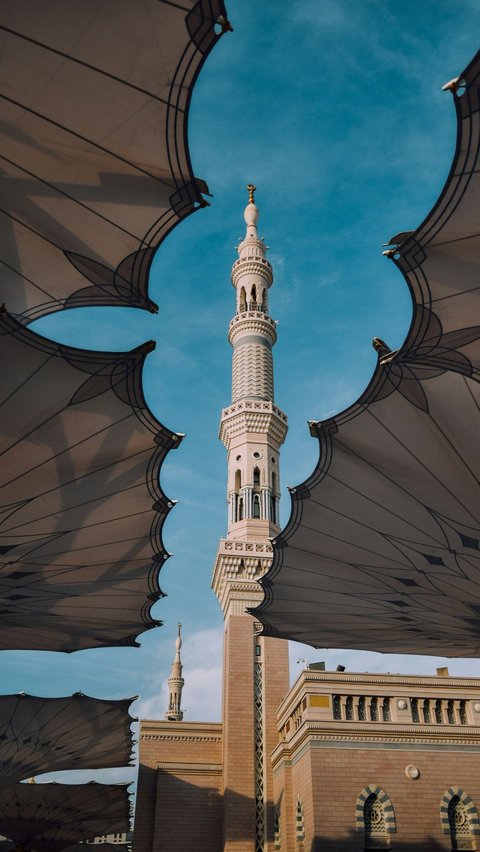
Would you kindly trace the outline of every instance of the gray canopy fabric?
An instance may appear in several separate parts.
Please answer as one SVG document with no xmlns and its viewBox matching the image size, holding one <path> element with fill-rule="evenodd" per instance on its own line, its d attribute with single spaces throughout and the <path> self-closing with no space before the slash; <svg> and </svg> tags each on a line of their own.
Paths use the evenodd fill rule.
<svg viewBox="0 0 480 852">
<path fill-rule="evenodd" d="M 0 381 L 0 489 L 0 649 L 38 649 L 67 651 L 109 645 L 132 645 L 138 633 L 156 624 L 150 615 L 151 606 L 161 595 L 157 575 L 167 555 L 161 540 L 161 526 L 170 506 L 157 481 L 167 451 L 180 440 L 155 420 L 147 406 L 142 392 L 142 364 L 153 343 L 127 353 L 97 353 L 53 344 L 24 328 L 33 319 L 68 307 L 119 305 L 157 310 L 147 291 L 148 274 L 155 249 L 176 224 L 204 202 L 205 185 L 193 177 L 187 142 L 187 120 L 193 86 L 204 60 L 222 32 L 229 29 L 222 0 L 124 0 L 82 0 L 82 4 L 51 0 L 5 0 L 0 9 L 1 124 L 0 207 L 0 345 L 3 369 Z"/>
<path fill-rule="evenodd" d="M 130 704 L 136 699 L 106 700 L 94 698 L 78 693 L 71 696 L 59 698 L 45 698 L 22 694 L 0 696 L 0 788 L 9 787 L 26 778 L 46 772 L 75 769 L 97 769 L 126 766 L 132 762 L 132 734 L 130 726 L 134 718 L 129 713 Z"/>
<path fill-rule="evenodd" d="M 274 543 L 273 565 L 262 581 L 266 599 L 253 613 L 263 622 L 265 634 L 294 639 L 320 647 L 354 648 L 390 652 L 474 656 L 480 653 L 480 454 L 477 443 L 480 432 L 480 181 L 479 52 L 459 79 L 451 84 L 458 118 L 457 146 L 452 169 L 438 202 L 417 231 L 392 237 L 388 253 L 405 276 L 414 303 L 412 324 L 402 348 L 393 354 L 378 340 L 379 362 L 369 387 L 354 405 L 329 421 L 311 424 L 311 433 L 320 440 L 320 458 L 311 478 L 292 491 L 292 513 L 287 526 Z"/>
<path fill-rule="evenodd" d="M 2 483 L 0 513 L 0 588 L 2 595 L 0 630 L 0 648 L 70 650 L 108 645 L 133 645 L 137 634 L 157 623 L 150 616 L 151 606 L 161 595 L 157 575 L 167 555 L 160 536 L 163 521 L 171 505 L 159 486 L 159 470 L 167 451 L 181 440 L 158 423 L 149 410 L 142 393 L 142 363 L 152 343 L 126 353 L 91 352 L 54 344 L 28 330 L 6 313 L 0 314 L 0 357 L 3 364 L 10 363 L 13 369 L 3 371 L 0 383 L 0 450 Z"/>
<path fill-rule="evenodd" d="M 39 852 L 58 852 L 83 840 L 107 833 L 128 832 L 130 823 L 130 800 L 126 784 L 110 785 L 92 782 L 81 785 L 52 784 L 17 784 L 0 792 L 0 831 L 6 838 L 14 841 L 26 850 L 35 850 Z"/>
<path fill-rule="evenodd" d="M 148 274 L 154 251 L 174 226 L 199 206 L 206 205 L 201 193 L 209 191 L 204 183 L 194 178 L 188 150 L 187 123 L 192 89 L 206 56 L 228 25 L 222 0 L 127 0 L 84 0 L 80 3 L 67 3 L 62 0 L 3 0 L 0 12 L 0 91 L 2 102 L 0 178 L 0 256 L 3 266 L 0 288 L 0 302 L 22 323 L 63 308 L 97 305 L 122 305 L 157 310 L 148 295 Z"/>
<path fill-rule="evenodd" d="M 125 843 L 96 842 L 94 845 L 94 852 L 131 852 L 131 844 Z M 69 852 L 91 852 L 90 847 L 88 843 L 76 843 L 67 847 Z M 0 840 L 0 852 L 13 852 L 17 848 L 15 842 L 10 840 Z"/>
</svg>

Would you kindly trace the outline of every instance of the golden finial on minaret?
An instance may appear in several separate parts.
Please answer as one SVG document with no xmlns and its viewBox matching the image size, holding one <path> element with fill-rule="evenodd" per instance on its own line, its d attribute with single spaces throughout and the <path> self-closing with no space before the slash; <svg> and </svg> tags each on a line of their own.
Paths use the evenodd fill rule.
<svg viewBox="0 0 480 852">
<path fill-rule="evenodd" d="M 252 184 L 248 184 L 247 187 L 246 187 L 249 193 L 249 201 L 250 205 L 255 203 L 254 198 L 254 193 L 256 190 L 256 186 Z"/>
</svg>

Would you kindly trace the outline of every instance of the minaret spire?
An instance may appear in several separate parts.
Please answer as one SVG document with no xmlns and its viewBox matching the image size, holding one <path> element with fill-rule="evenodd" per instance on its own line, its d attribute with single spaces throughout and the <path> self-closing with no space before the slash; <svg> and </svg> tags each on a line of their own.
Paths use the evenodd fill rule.
<svg viewBox="0 0 480 852">
<path fill-rule="evenodd" d="M 273 270 L 267 258 L 267 247 L 256 231 L 259 213 L 255 200 L 256 185 L 248 183 L 248 203 L 244 210 L 245 236 L 238 246 L 238 259 L 233 263 L 231 280 L 236 293 L 236 311 L 230 323 L 228 338 L 233 348 L 232 365 L 232 403 L 221 412 L 220 437 L 228 451 L 228 473 L 227 496 L 229 509 L 227 539 L 221 541 L 213 582 L 214 590 L 220 598 L 225 614 L 233 587 L 227 580 L 229 569 L 222 555 L 231 549 L 227 540 L 236 539 L 235 553 L 244 554 L 239 542 L 244 541 L 245 556 L 253 550 L 249 543 L 256 543 L 253 551 L 259 558 L 242 558 L 242 565 L 246 570 L 254 597 L 261 599 L 262 594 L 259 585 L 250 583 L 264 574 L 271 559 L 270 539 L 279 533 L 279 501 L 280 495 L 279 452 L 288 428 L 286 415 L 275 405 L 272 350 L 277 338 L 276 323 L 269 314 L 269 291 L 273 282 Z M 240 579 L 236 568 L 236 585 Z M 248 605 L 255 605 L 251 597 Z"/>
<path fill-rule="evenodd" d="M 169 697 L 169 704 L 168 709 L 165 715 L 166 719 L 172 721 L 183 721 L 183 712 L 181 709 L 181 697 L 184 684 L 184 680 L 182 676 L 182 666 L 180 653 L 182 645 L 181 632 L 181 625 L 179 622 L 178 627 L 178 633 L 175 644 L 175 655 L 171 670 L 171 674 L 168 679 Z"/>
</svg>

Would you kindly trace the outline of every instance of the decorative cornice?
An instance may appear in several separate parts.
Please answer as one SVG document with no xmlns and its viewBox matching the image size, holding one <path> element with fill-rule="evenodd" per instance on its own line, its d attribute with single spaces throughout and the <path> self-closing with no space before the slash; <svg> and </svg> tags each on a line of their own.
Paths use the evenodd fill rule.
<svg viewBox="0 0 480 852">
<path fill-rule="evenodd" d="M 377 743 L 394 746 L 403 745 L 407 748 L 420 745 L 453 746 L 468 746 L 480 751 L 480 731 L 472 726 L 464 726 L 453 729 L 448 726 L 425 726 L 417 724 L 401 725 L 392 725 L 388 723 L 373 723 L 371 728 L 361 724 L 306 720 L 288 741 L 282 741 L 276 748 L 272 757 L 276 762 L 280 754 L 287 754 L 293 759 L 295 753 L 307 746 L 314 747 L 315 742 L 331 742 L 333 748 L 336 741 L 352 743 L 352 748 L 359 747 L 358 743 Z"/>
<path fill-rule="evenodd" d="M 288 419 L 285 413 L 274 404 L 273 402 L 264 400 L 247 400 L 249 399 L 240 401 L 229 406 L 222 410 L 222 418 L 226 418 L 234 414 L 241 412 L 260 411 L 274 414 L 287 425 Z"/>
<path fill-rule="evenodd" d="M 345 747 L 355 749 L 363 748 L 386 749 L 392 748 L 398 750 L 442 750 L 446 751 L 456 748 L 476 753 L 480 752 L 480 737 L 478 733 L 474 736 L 447 737 L 443 735 L 431 736 L 412 730 L 412 726 L 397 731 L 397 736 L 393 736 L 386 731 L 384 725 L 377 735 L 372 735 L 365 729 L 356 736 L 349 736 L 344 733 L 335 734 L 331 729 L 325 730 L 326 726 L 323 722 L 318 724 L 318 730 L 313 729 L 312 722 L 302 726 L 288 742 L 283 741 L 277 745 L 272 754 L 272 763 L 276 773 L 281 765 L 288 766 L 294 765 L 309 749 L 324 748 Z"/>
<path fill-rule="evenodd" d="M 155 768 L 176 776 L 187 774 L 188 775 L 223 775 L 223 768 L 222 764 L 198 763 L 158 762 Z"/>
<path fill-rule="evenodd" d="M 424 686 L 430 688 L 455 689 L 462 688 L 475 689 L 480 699 L 480 679 L 449 676 L 444 677 L 423 675 L 382 674 L 358 673 L 344 672 L 346 673 L 315 671 L 307 669 L 301 673 L 295 685 L 300 684 L 301 679 L 304 684 L 318 683 L 331 682 L 334 686 L 333 691 L 341 693 L 347 691 L 340 686 L 347 683 L 358 683 L 364 685 L 371 684 L 400 685 L 410 687 L 414 685 Z"/>
<path fill-rule="evenodd" d="M 219 546 L 212 578 L 212 588 L 220 602 L 225 618 L 232 601 L 242 601 L 243 611 L 248 607 L 257 605 L 263 599 L 263 592 L 257 581 L 269 568 L 272 558 L 272 546 L 270 542 L 248 542 L 241 540 L 234 540 L 220 539 Z M 238 612 L 233 613 L 228 614 L 242 614 Z"/>
<path fill-rule="evenodd" d="M 220 539 L 218 551 L 219 555 L 223 553 L 229 555 L 233 553 L 237 554 L 250 554 L 254 553 L 260 556 L 265 555 L 266 558 L 271 559 L 273 552 L 272 543 L 263 541 L 259 542 L 253 541 L 247 541 L 231 539 Z"/>
<path fill-rule="evenodd" d="M 228 448 L 232 439 L 248 432 L 264 434 L 278 445 L 283 444 L 288 428 L 286 415 L 269 401 L 242 400 L 223 410 L 220 423 L 219 436 L 223 443 Z"/>
<path fill-rule="evenodd" d="M 157 741 L 172 741 L 179 742 L 177 741 L 194 742 L 221 742 L 223 738 L 221 734 L 209 736 L 203 735 L 196 735 L 192 733 L 191 735 L 184 735 L 157 733 L 159 734 L 141 734 L 140 740 Z"/>
</svg>

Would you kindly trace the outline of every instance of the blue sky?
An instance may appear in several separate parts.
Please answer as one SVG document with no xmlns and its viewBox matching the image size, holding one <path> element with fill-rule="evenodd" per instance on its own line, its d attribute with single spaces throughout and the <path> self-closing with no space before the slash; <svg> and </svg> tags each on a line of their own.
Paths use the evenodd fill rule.
<svg viewBox="0 0 480 852">
<path fill-rule="evenodd" d="M 276 402 L 289 415 L 290 429 L 282 454 L 282 523 L 288 521 L 289 499 L 284 487 L 300 483 L 313 470 L 319 449 L 308 433 L 307 420 L 328 417 L 352 403 L 369 381 L 376 360 L 370 339 L 380 335 L 393 349 L 403 341 L 410 319 L 410 297 L 399 271 L 381 255 L 383 243 L 400 230 L 415 228 L 431 208 L 448 173 L 455 144 L 455 118 L 451 95 L 442 92 L 441 85 L 462 71 L 477 49 L 476 35 L 480 30 L 480 5 L 474 0 L 401 0 L 275 0 L 230 0 L 226 3 L 234 32 L 223 37 L 203 68 L 193 99 L 190 122 L 190 147 L 195 173 L 209 183 L 212 204 L 180 225 L 158 251 L 152 273 L 151 296 L 161 306 L 158 316 L 120 309 L 75 310 L 37 322 L 34 329 L 61 342 L 101 349 L 127 349 L 153 337 L 158 349 L 148 357 L 144 378 L 147 399 L 156 416 L 169 427 L 187 435 L 179 450 L 170 453 L 162 471 L 162 487 L 178 503 L 164 526 L 164 544 L 174 555 L 162 570 L 160 581 L 167 595 L 153 611 L 166 625 L 143 636 L 141 649 L 90 650 L 71 655 L 4 651 L 0 657 L 1 692 L 25 691 L 43 695 L 63 695 L 78 690 L 105 698 L 141 693 L 140 714 L 151 718 L 164 715 L 166 687 L 178 620 L 184 624 L 185 706 L 188 719 L 219 719 L 222 616 L 209 584 L 218 538 L 226 533 L 226 452 L 217 438 L 220 410 L 231 401 L 231 352 L 225 336 L 235 303 L 229 275 L 238 237 L 242 234 L 247 182 L 256 183 L 260 233 L 266 238 L 275 275 L 271 298 L 271 315 L 279 321 L 275 361 Z M 442 660 L 296 648 L 292 648 L 293 672 L 299 672 L 298 658 L 344 663 L 351 669 L 433 673 Z M 448 661 L 451 674 L 478 674 L 476 661 Z"/>
</svg>

